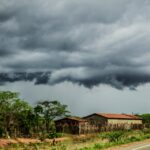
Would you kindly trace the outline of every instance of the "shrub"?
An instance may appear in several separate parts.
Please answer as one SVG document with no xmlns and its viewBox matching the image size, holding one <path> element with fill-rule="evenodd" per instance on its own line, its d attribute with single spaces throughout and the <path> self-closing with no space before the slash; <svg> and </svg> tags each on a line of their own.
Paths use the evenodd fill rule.
<svg viewBox="0 0 150 150">
<path fill-rule="evenodd" d="M 47 131 L 43 130 L 42 132 L 39 132 L 39 138 L 42 142 L 43 141 L 47 138 Z"/>
<path fill-rule="evenodd" d="M 98 143 L 94 145 L 94 149 L 100 149 L 104 148 L 104 144 L 102 144 Z"/>
<path fill-rule="evenodd" d="M 111 142 L 119 142 L 117 141 L 121 140 L 122 136 L 123 138 L 124 132 L 122 131 L 113 131 L 115 132 L 111 132 L 105 133 L 99 136 L 103 138 L 101 139 L 108 139 L 110 143 Z"/>
<path fill-rule="evenodd" d="M 150 139 L 150 134 L 146 134 L 145 136 L 144 134 L 144 139 Z"/>
<path fill-rule="evenodd" d="M 63 133 L 51 132 L 48 136 L 48 138 L 53 139 L 54 138 L 63 137 L 65 135 Z"/>
<path fill-rule="evenodd" d="M 143 133 L 146 134 L 150 134 L 150 129 L 149 128 L 145 128 L 144 130 L 143 128 Z"/>
<path fill-rule="evenodd" d="M 128 141 L 131 142 L 140 141 L 142 139 L 140 137 L 132 136 L 129 138 L 128 137 Z"/>
</svg>

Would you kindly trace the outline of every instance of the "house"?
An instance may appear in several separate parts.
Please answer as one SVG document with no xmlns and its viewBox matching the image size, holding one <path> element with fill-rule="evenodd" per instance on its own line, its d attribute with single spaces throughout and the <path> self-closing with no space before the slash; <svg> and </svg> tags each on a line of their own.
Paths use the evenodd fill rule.
<svg viewBox="0 0 150 150">
<path fill-rule="evenodd" d="M 142 128 L 142 120 L 141 118 L 134 115 L 128 114 L 118 114 L 102 113 L 96 113 L 89 115 L 85 117 L 82 118 L 85 119 L 89 122 L 90 125 L 94 125 L 99 126 L 99 131 L 107 130 L 128 129 L 137 129 Z"/>
<path fill-rule="evenodd" d="M 82 134 L 84 133 L 86 129 L 85 127 L 87 126 L 88 122 L 88 121 L 79 117 L 66 117 L 62 119 L 60 119 L 55 121 L 56 131 L 59 132 L 74 134 Z"/>
<path fill-rule="evenodd" d="M 92 114 L 82 118 L 78 117 L 67 117 L 55 121 L 56 131 L 59 132 L 74 134 L 81 134 L 94 133 L 104 131 L 118 130 L 131 129 L 140 129 L 143 127 L 142 120 L 142 119 L 134 115 L 128 114 L 119 114 L 101 113 L 96 113 Z"/>
</svg>

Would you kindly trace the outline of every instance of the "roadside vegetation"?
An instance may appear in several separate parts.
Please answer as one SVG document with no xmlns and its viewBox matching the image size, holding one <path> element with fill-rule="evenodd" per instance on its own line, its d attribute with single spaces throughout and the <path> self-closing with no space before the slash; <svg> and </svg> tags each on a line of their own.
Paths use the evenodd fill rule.
<svg viewBox="0 0 150 150">
<path fill-rule="evenodd" d="M 116 146 L 129 143 L 133 142 L 142 141 L 148 139 L 150 139 L 150 129 L 146 129 L 142 130 L 128 131 L 115 131 L 103 133 L 99 134 L 99 137 L 104 141 L 100 143 L 97 143 L 93 145 L 90 147 L 85 147 L 78 150 L 99 150 L 108 148 L 114 146 Z"/>
<path fill-rule="evenodd" d="M 110 147 L 117 146 L 133 142 L 142 141 L 148 139 L 150 139 L 150 129 L 145 129 L 143 130 L 125 131 L 117 131 L 105 132 L 93 135 L 81 136 L 76 136 L 64 141 L 63 141 L 53 144 L 53 142 L 47 141 L 45 140 L 41 142 L 37 143 L 31 143 L 25 144 L 19 143 L 8 146 L 3 149 L 1 148 L 0 150 L 30 150 L 28 149 L 33 150 L 104 150 Z"/>
</svg>

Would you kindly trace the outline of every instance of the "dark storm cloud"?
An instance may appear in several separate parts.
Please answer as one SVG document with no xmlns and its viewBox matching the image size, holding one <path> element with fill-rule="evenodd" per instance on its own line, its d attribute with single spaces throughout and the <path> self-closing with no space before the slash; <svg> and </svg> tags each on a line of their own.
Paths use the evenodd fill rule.
<svg viewBox="0 0 150 150">
<path fill-rule="evenodd" d="M 113 0 L 109 1 L 103 0 L 81 0 L 32 0 L 28 1 L 12 0 L 1 0 L 0 4 L 0 83 L 13 82 L 22 80 L 27 81 L 34 81 L 35 84 L 56 84 L 67 80 L 88 87 L 92 87 L 101 84 L 108 84 L 119 89 L 126 87 L 133 89 L 137 86 L 144 83 L 150 82 L 150 44 L 150 31 L 149 27 L 150 23 L 150 0 Z"/>
<path fill-rule="evenodd" d="M 0 56 L 2 57 L 7 56 L 11 54 L 11 51 L 10 51 L 6 49 L 0 49 Z"/>
<path fill-rule="evenodd" d="M 0 73 L 0 85 L 2 85 L 6 83 L 6 82 L 10 82 L 23 81 L 32 81 L 36 84 L 46 84 L 48 81 L 50 76 L 50 72 L 43 72 L 45 73 L 41 72 L 27 73 L 23 72 L 20 72 L 16 73 L 8 73 L 10 74 L 6 73 Z"/>
</svg>

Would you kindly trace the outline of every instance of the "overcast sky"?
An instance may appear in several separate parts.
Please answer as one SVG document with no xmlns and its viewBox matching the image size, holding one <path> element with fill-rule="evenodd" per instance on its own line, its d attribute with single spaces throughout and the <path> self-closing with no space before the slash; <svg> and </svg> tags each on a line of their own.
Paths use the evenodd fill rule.
<svg viewBox="0 0 150 150">
<path fill-rule="evenodd" d="M 69 105 L 69 108 L 74 114 L 81 115 L 94 112 L 113 112 L 140 113 L 149 112 L 150 108 L 149 94 L 150 88 L 150 1 L 148 0 L 58 0 L 0 0 L 0 89 L 17 91 L 21 93 L 21 97 L 27 100 L 32 104 L 41 99 L 57 99 L 64 103 Z"/>
</svg>

